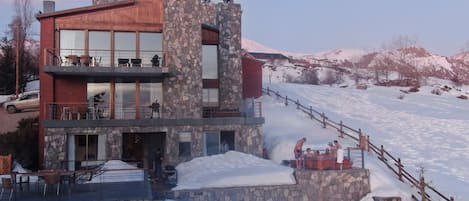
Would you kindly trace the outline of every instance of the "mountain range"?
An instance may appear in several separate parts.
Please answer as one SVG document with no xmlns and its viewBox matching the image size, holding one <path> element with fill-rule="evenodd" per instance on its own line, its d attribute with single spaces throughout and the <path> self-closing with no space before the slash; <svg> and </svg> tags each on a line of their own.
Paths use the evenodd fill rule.
<svg viewBox="0 0 469 201">
<path fill-rule="evenodd" d="M 394 79 L 395 78 L 389 78 L 388 74 L 397 74 L 398 79 L 414 79 L 419 82 L 423 79 L 431 77 L 452 81 L 456 84 L 469 84 L 469 52 L 465 52 L 452 56 L 443 56 L 435 54 L 421 47 L 417 47 L 411 46 L 402 48 L 377 51 L 368 51 L 353 49 L 338 49 L 316 53 L 294 53 L 277 50 L 265 46 L 255 41 L 244 38 L 242 40 L 242 48 L 249 52 L 282 54 L 290 58 L 288 61 L 296 66 L 302 66 L 306 68 L 313 67 L 329 67 L 342 69 L 346 72 L 352 72 L 358 69 L 369 69 L 368 74 L 375 74 L 378 81 Z"/>
</svg>

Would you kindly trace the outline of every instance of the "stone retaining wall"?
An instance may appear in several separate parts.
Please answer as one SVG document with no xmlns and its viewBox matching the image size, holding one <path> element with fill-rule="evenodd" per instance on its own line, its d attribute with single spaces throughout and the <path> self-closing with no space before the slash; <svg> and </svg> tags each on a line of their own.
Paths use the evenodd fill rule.
<svg viewBox="0 0 469 201">
<path fill-rule="evenodd" d="M 238 201 L 242 200 L 247 201 L 329 201 L 333 200 L 342 201 L 358 201 L 370 192 L 369 170 L 363 169 L 349 169 L 351 170 L 331 171 L 319 171 L 301 170 L 294 173 L 298 184 L 288 185 L 266 186 L 238 187 L 226 188 L 215 188 L 192 190 L 184 190 L 167 192 L 162 194 L 165 198 L 180 201 Z M 162 199 L 159 197 L 153 199 Z"/>
</svg>

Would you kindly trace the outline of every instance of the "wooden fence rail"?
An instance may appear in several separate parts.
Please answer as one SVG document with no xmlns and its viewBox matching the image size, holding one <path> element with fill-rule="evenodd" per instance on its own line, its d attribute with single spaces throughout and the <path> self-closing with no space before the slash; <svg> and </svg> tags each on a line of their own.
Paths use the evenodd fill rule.
<svg viewBox="0 0 469 201">
<path fill-rule="evenodd" d="M 344 124 L 342 121 L 338 122 L 332 120 L 323 113 L 316 110 L 311 106 L 306 106 L 301 104 L 300 100 L 294 100 L 286 96 L 282 96 L 278 91 L 274 91 L 268 88 L 267 89 L 263 88 L 263 92 L 271 97 L 273 93 L 277 99 L 282 99 L 287 107 L 290 104 L 295 105 L 297 109 L 308 115 L 311 119 L 316 121 L 321 124 L 324 128 L 331 127 L 337 130 L 340 137 L 346 136 L 356 141 L 357 141 L 357 146 L 361 146 L 360 141 L 361 137 L 366 137 L 366 148 L 370 153 L 373 152 L 377 155 L 377 158 L 381 161 L 397 176 L 399 180 L 403 182 L 407 181 L 418 189 L 422 201 L 430 201 L 431 197 L 428 193 L 427 189 L 439 196 L 439 200 L 443 199 L 447 201 L 454 201 L 453 197 L 448 197 L 444 195 L 424 181 L 424 177 L 420 175 L 420 179 L 417 179 L 406 170 L 400 158 L 395 157 L 387 151 L 385 150 L 383 144 L 379 147 L 375 145 L 370 141 L 369 136 L 364 136 L 360 128 L 358 130 Z"/>
</svg>

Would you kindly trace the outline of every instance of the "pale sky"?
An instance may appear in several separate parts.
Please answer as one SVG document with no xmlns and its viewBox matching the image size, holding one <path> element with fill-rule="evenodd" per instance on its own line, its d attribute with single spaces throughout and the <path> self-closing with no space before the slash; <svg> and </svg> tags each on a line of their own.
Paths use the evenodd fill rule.
<svg viewBox="0 0 469 201">
<path fill-rule="evenodd" d="M 435 53 L 448 56 L 459 52 L 469 41 L 469 27 L 466 22 L 469 17 L 469 0 L 453 0 L 449 1 L 435 0 L 389 0 L 385 1 L 369 0 L 296 0 L 292 1 L 270 0 L 234 0 L 242 4 L 243 14 L 243 37 L 256 41 L 262 44 L 275 49 L 292 52 L 312 53 L 340 48 L 348 48 L 370 50 L 380 50 L 384 44 L 388 44 L 395 38 L 403 35 L 416 38 L 421 46 Z M 0 35 L 2 35 L 13 15 L 13 0 L 0 0 Z M 91 5 L 91 0 L 56 0 L 56 9 L 60 10 L 77 6 Z M 36 11 L 42 10 L 42 0 L 33 0 Z M 38 23 L 36 23 L 36 33 L 38 33 Z"/>
</svg>

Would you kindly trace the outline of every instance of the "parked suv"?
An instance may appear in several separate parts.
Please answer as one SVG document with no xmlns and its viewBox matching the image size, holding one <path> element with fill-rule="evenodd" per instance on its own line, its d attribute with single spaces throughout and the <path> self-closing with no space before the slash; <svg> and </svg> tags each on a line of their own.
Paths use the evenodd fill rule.
<svg viewBox="0 0 469 201">
<path fill-rule="evenodd" d="M 27 109 L 39 109 L 39 91 L 28 91 L 30 92 L 25 92 L 20 95 L 17 99 L 7 102 L 4 103 L 4 107 L 9 114 L 21 111 Z"/>
</svg>

